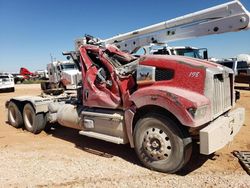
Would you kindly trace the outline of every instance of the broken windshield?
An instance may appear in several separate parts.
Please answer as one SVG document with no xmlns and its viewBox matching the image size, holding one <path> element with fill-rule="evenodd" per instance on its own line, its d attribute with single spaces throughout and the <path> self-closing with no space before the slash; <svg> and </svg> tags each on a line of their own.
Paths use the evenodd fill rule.
<svg viewBox="0 0 250 188">
<path fill-rule="evenodd" d="M 116 47 L 117 46 L 112 45 L 108 45 L 107 44 L 106 49 L 104 52 L 105 57 L 110 60 L 111 64 L 112 64 L 116 67 L 119 67 L 127 64 L 131 62 L 132 62 L 137 59 L 136 57 L 128 53 L 123 52 Z"/>
</svg>

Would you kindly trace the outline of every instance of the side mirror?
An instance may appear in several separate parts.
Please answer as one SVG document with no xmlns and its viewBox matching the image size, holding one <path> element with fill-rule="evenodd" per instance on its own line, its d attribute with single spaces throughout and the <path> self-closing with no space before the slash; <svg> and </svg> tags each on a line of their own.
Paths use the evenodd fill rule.
<svg viewBox="0 0 250 188">
<path fill-rule="evenodd" d="M 207 60 L 208 60 L 208 52 L 209 51 L 205 50 L 203 52 L 203 58 Z"/>
<path fill-rule="evenodd" d="M 69 60 L 72 58 L 69 56 L 67 56 L 66 59 Z"/>
</svg>

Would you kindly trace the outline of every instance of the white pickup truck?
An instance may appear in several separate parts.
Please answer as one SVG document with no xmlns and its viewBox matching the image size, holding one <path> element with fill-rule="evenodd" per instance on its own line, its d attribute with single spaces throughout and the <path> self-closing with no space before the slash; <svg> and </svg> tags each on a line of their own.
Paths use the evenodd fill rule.
<svg viewBox="0 0 250 188">
<path fill-rule="evenodd" d="M 14 92 L 15 91 L 14 82 L 14 77 L 10 74 L 0 74 L 0 88 L 1 92 L 2 90 Z"/>
</svg>

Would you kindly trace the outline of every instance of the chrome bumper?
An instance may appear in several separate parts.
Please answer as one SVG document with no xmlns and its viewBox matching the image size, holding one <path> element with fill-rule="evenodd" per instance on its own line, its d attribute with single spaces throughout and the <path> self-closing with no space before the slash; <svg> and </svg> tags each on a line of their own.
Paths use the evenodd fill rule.
<svg viewBox="0 0 250 188">
<path fill-rule="evenodd" d="M 208 155 L 222 148 L 226 145 L 231 141 L 232 141 L 234 136 L 238 133 L 244 122 L 245 116 L 245 109 L 243 108 L 238 108 L 231 111 L 227 114 L 218 118 L 212 122 L 207 126 L 204 128 L 200 130 L 200 153 L 203 154 Z"/>
</svg>

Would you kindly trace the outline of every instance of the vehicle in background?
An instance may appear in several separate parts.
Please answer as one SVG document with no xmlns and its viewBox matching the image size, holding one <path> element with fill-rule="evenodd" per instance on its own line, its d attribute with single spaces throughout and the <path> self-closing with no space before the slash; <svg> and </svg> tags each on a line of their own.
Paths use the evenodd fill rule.
<svg viewBox="0 0 250 188">
<path fill-rule="evenodd" d="M 73 90 L 77 89 L 77 85 L 80 80 L 81 82 L 81 73 L 73 62 L 69 61 L 55 61 L 51 63 L 50 62 L 47 66 L 48 76 L 49 77 L 48 81 L 44 82 L 41 83 L 41 87 L 43 91 L 48 92 L 58 90 Z"/>
<path fill-rule="evenodd" d="M 26 80 L 30 80 L 30 79 L 34 80 L 37 79 L 37 75 L 34 73 L 30 72 L 27 68 L 21 67 L 19 73 L 12 73 L 13 77 L 14 75 L 14 80 L 15 84 L 19 83 L 23 83 Z"/>
<path fill-rule="evenodd" d="M 239 61 L 243 61 L 247 62 L 248 66 L 250 66 L 250 55 L 248 54 L 239 54 L 239 56 L 238 54 L 236 58 L 238 62 Z"/>
<path fill-rule="evenodd" d="M 24 76 L 17 73 L 13 73 L 15 74 L 12 74 L 14 78 L 14 82 L 15 84 L 20 83 L 24 83 L 22 82 L 26 79 L 25 78 Z"/>
<path fill-rule="evenodd" d="M 162 55 L 177 55 L 190 57 L 195 58 L 208 60 L 208 52 L 207 48 L 199 48 L 187 46 L 174 46 L 176 47 L 169 46 L 165 46 L 165 47 L 157 49 L 153 49 L 149 50 L 149 54 Z"/>
<path fill-rule="evenodd" d="M 14 92 L 15 90 L 14 78 L 13 75 L 9 74 L 0 74 L 0 90 L 3 91 L 9 91 Z"/>
<path fill-rule="evenodd" d="M 25 81 L 26 80 L 31 79 L 36 79 L 37 77 L 38 76 L 34 73 L 29 71 L 27 68 L 21 67 L 20 70 L 20 75 L 24 76 Z"/>
<path fill-rule="evenodd" d="M 240 83 L 249 84 L 249 88 L 250 86 L 250 65 L 245 61 L 239 61 L 235 58 L 230 59 L 232 60 L 217 61 L 216 63 L 220 64 L 229 68 L 232 69 L 235 75 L 235 81 L 236 83 Z"/>
<path fill-rule="evenodd" d="M 39 80 L 49 80 L 49 78 L 48 71 L 46 70 L 38 70 L 36 71 L 35 72 L 35 73 L 37 76 Z"/>
</svg>

